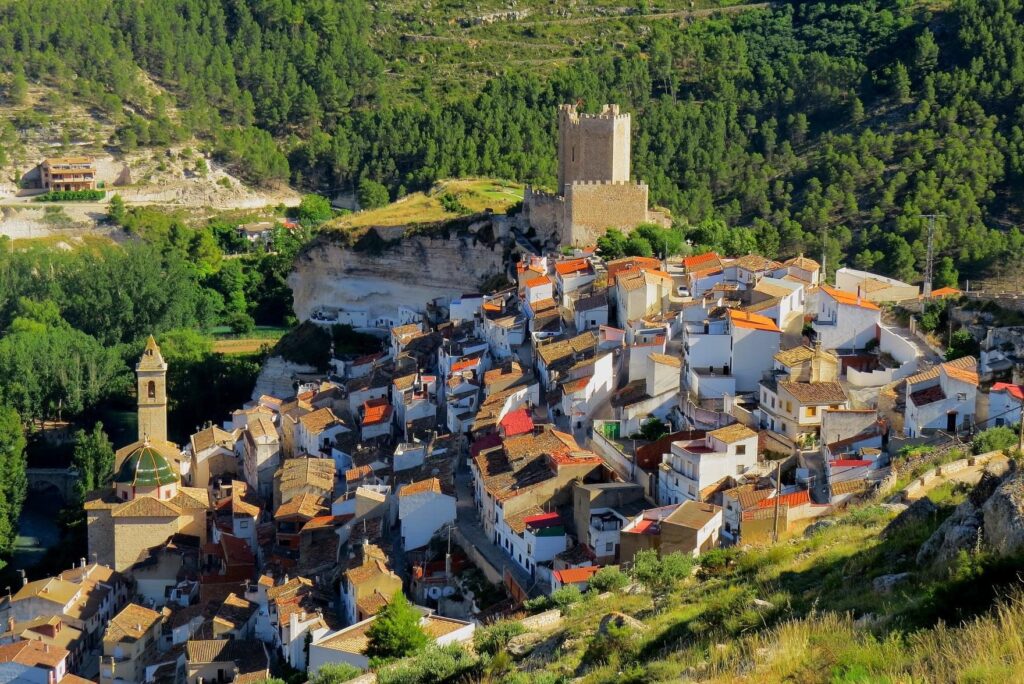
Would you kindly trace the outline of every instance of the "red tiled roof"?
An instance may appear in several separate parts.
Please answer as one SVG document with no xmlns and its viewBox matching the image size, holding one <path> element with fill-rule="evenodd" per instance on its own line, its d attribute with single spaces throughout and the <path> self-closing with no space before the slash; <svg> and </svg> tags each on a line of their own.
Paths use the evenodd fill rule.
<svg viewBox="0 0 1024 684">
<path fill-rule="evenodd" d="M 772 319 L 762 315 L 758 314 L 734 309 L 730 309 L 728 313 L 733 326 L 749 329 L 781 333 L 781 331 Z"/>
<path fill-rule="evenodd" d="M 502 445 L 502 438 L 496 433 L 490 433 L 477 438 L 470 447 L 470 456 L 475 459 L 482 451 Z"/>
<path fill-rule="evenodd" d="M 378 398 L 365 401 L 363 406 L 364 410 L 364 415 L 362 423 L 363 426 L 379 424 L 390 420 L 392 408 L 384 398 Z"/>
<path fill-rule="evenodd" d="M 875 310 L 880 310 L 877 305 L 856 294 L 833 288 L 827 285 L 822 285 L 820 289 L 834 299 L 840 304 L 855 306 L 866 309 Z"/>
<path fill-rule="evenodd" d="M 532 288 L 541 286 L 551 284 L 550 280 L 546 275 L 542 275 L 542 276 L 529 280 L 525 283 L 526 287 Z"/>
<path fill-rule="evenodd" d="M 588 260 L 583 258 L 560 262 L 555 264 L 555 269 L 558 274 L 564 276 L 588 270 L 590 265 Z"/>
<path fill-rule="evenodd" d="M 688 270 L 707 263 L 718 261 L 721 258 L 715 252 L 708 252 L 698 255 L 691 256 L 683 259 L 683 266 Z"/>
<path fill-rule="evenodd" d="M 506 438 L 528 433 L 532 431 L 534 426 L 531 416 L 525 408 L 521 408 L 505 415 L 501 420 L 499 424 L 504 430 Z"/>
<path fill-rule="evenodd" d="M 831 467 L 862 467 L 871 465 L 872 461 L 868 460 L 850 459 L 839 459 L 831 462 Z"/>
<path fill-rule="evenodd" d="M 931 292 L 931 297 L 936 298 L 936 297 L 957 296 L 961 294 L 961 291 L 955 288 L 949 287 L 944 287 L 935 290 Z"/>
<path fill-rule="evenodd" d="M 549 512 L 551 513 L 546 513 L 535 515 L 525 517 L 523 521 L 526 525 L 533 527 L 546 527 L 555 526 L 561 524 L 561 519 L 559 514 L 555 512 Z"/>
<path fill-rule="evenodd" d="M 1009 395 L 1021 401 L 1024 401 L 1024 385 L 1018 385 L 1002 382 L 997 382 L 992 386 L 991 391 L 994 392 L 1000 392 L 1005 390 Z"/>
<path fill-rule="evenodd" d="M 563 584 L 571 584 L 589 581 L 589 580 L 600 568 L 596 566 L 588 566 L 588 567 L 564 569 L 553 572 L 553 575 Z"/>
<path fill-rule="evenodd" d="M 768 498 L 758 502 L 758 508 L 770 508 L 776 506 L 776 499 L 780 505 L 796 506 L 811 503 L 809 490 L 802 491 L 777 497 Z"/>
<path fill-rule="evenodd" d="M 468 359 L 457 362 L 453 364 L 451 368 L 452 372 L 457 372 L 463 370 L 469 369 L 476 365 L 481 361 L 478 357 L 473 359 Z"/>
</svg>

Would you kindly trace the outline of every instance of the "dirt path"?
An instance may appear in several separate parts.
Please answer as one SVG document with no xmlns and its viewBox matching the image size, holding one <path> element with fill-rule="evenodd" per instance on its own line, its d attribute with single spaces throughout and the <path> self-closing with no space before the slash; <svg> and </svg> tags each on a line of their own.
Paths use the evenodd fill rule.
<svg viewBox="0 0 1024 684">
<path fill-rule="evenodd" d="M 578 25 L 625 19 L 639 19 L 644 20 L 674 18 L 696 18 L 709 16 L 720 13 L 735 13 L 755 9 L 763 9 L 773 6 L 771 2 L 764 2 L 720 7 L 670 11 L 645 14 L 619 14 L 615 15 L 556 19 L 542 19 L 517 22 L 520 26 L 532 25 L 555 24 Z"/>
</svg>

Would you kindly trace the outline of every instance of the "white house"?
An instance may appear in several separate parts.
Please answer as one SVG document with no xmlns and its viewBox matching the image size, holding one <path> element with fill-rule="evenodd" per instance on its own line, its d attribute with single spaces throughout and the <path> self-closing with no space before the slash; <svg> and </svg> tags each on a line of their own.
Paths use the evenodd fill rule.
<svg viewBox="0 0 1024 684">
<path fill-rule="evenodd" d="M 1001 426 L 1019 423 L 1021 419 L 1022 406 L 1024 406 L 1024 385 L 1011 384 L 1003 382 L 997 382 L 991 387 L 989 395 L 989 419 L 985 427 Z"/>
<path fill-rule="evenodd" d="M 559 303 L 564 306 L 569 294 L 593 282 L 596 278 L 596 274 L 588 258 L 584 257 L 559 261 L 554 264 L 556 286 Z"/>
<path fill-rule="evenodd" d="M 479 294 L 464 294 L 459 297 L 452 299 L 449 305 L 449 319 L 455 322 L 466 320 L 473 320 L 479 313 L 484 300 L 483 296 Z"/>
<path fill-rule="evenodd" d="M 295 427 L 295 438 L 296 452 L 300 454 L 318 455 L 322 453 L 330 454 L 331 446 L 339 435 L 350 431 L 343 421 L 336 416 L 330 408 L 325 407 L 305 414 L 300 417 Z"/>
<path fill-rule="evenodd" d="M 819 284 L 820 272 L 820 263 L 801 254 L 783 262 L 783 268 L 776 272 L 776 277 L 781 278 L 788 276 L 798 279 L 810 287 L 814 287 Z"/>
<path fill-rule="evenodd" d="M 617 274 L 615 280 L 615 294 L 617 315 L 619 324 L 624 325 L 629 321 L 660 311 L 667 302 L 673 288 L 673 278 L 663 271 L 650 269 L 635 269 Z"/>
<path fill-rule="evenodd" d="M 444 493 L 438 478 L 430 478 L 402 486 L 398 493 L 398 505 L 403 549 L 410 550 L 426 546 L 435 533 L 456 519 L 456 501 L 454 497 Z"/>
<path fill-rule="evenodd" d="M 761 315 L 743 311 L 729 310 L 729 331 L 731 338 L 731 371 L 735 379 L 735 388 L 738 393 L 756 391 L 764 370 L 771 368 L 775 354 L 779 353 L 781 338 L 781 330 L 773 320 Z"/>
<path fill-rule="evenodd" d="M 609 311 L 607 291 L 602 290 L 593 294 L 576 298 L 570 300 L 570 307 L 573 312 L 574 322 L 577 330 L 590 330 L 599 328 L 608 324 L 609 320 Z"/>
<path fill-rule="evenodd" d="M 366 441 L 381 438 L 391 437 L 393 409 L 384 397 L 365 401 L 360 410 L 360 418 L 361 440 Z"/>
<path fill-rule="evenodd" d="M 563 414 L 580 424 L 591 417 L 596 410 L 609 398 L 614 387 L 614 356 L 612 352 L 604 352 L 570 369 L 567 378 L 561 385 L 562 394 L 561 405 Z"/>
<path fill-rule="evenodd" d="M 277 429 L 270 417 L 262 414 L 249 416 L 243 435 L 243 462 L 246 482 L 264 499 L 268 499 L 272 495 L 274 474 L 281 464 L 281 443 Z"/>
<path fill-rule="evenodd" d="M 790 320 L 796 316 L 803 316 L 805 305 L 805 291 L 802 283 L 774 278 L 766 277 L 759 280 L 752 289 L 753 296 L 764 301 L 759 305 L 753 305 L 758 308 L 747 307 L 747 310 L 762 314 L 774 320 L 780 328 L 786 327 Z"/>
<path fill-rule="evenodd" d="M 308 674 L 312 676 L 325 664 L 336 663 L 346 663 L 364 670 L 369 667 L 369 658 L 366 654 L 366 649 L 369 643 L 368 630 L 378 616 L 374 616 L 338 631 L 326 633 L 309 643 L 309 663 Z M 475 623 L 434 615 L 429 609 L 416 606 L 424 614 L 419 625 L 431 638 L 434 643 L 440 646 L 455 643 L 464 643 L 472 640 L 476 627 Z"/>
<path fill-rule="evenodd" d="M 864 271 L 844 267 L 837 270 L 835 275 L 836 289 L 860 296 L 872 302 L 882 302 L 899 301 L 918 298 L 919 292 L 919 287 L 892 278 Z"/>
<path fill-rule="evenodd" d="M 632 382 L 617 393 L 612 403 L 615 409 L 616 417 L 621 423 L 622 434 L 631 434 L 640 430 L 641 425 L 651 416 L 664 421 L 673 409 L 678 405 L 682 362 L 678 357 L 657 353 L 653 353 L 647 356 L 647 367 L 645 375 L 642 379 Z"/>
<path fill-rule="evenodd" d="M 761 279 L 772 274 L 779 269 L 782 265 L 772 260 L 757 254 L 748 254 L 737 258 L 725 265 L 725 281 L 730 282 L 735 282 L 747 289 L 751 288 Z"/>
<path fill-rule="evenodd" d="M 690 500 L 702 501 L 704 497 L 704 490 L 720 482 L 723 478 L 743 475 L 757 463 L 758 437 L 756 432 L 740 424 L 734 424 L 707 433 L 702 439 L 672 442 L 670 454 L 664 454 L 658 477 L 659 505 L 665 505 Z"/>
<path fill-rule="evenodd" d="M 867 298 L 860 295 L 822 285 L 819 290 L 817 312 L 813 327 L 817 338 L 825 349 L 854 351 L 865 349 L 870 342 L 877 339 L 880 322 L 880 308 Z"/>
<path fill-rule="evenodd" d="M 553 300 L 554 294 L 554 285 L 551 279 L 546 275 L 543 275 L 527 280 L 524 285 L 524 303 L 531 304 L 545 300 Z"/>
<path fill-rule="evenodd" d="M 919 436 L 926 430 L 943 430 L 954 432 L 972 424 L 975 415 L 978 383 L 977 360 L 973 357 L 965 357 L 937 365 L 929 370 L 906 379 L 906 404 L 904 418 L 904 432 L 911 437 Z"/>
</svg>

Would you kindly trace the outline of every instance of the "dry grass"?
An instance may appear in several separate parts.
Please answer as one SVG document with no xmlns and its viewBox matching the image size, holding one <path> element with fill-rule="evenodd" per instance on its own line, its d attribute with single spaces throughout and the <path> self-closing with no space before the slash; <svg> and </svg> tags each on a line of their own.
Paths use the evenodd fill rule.
<svg viewBox="0 0 1024 684">
<path fill-rule="evenodd" d="M 473 213 L 491 209 L 497 213 L 503 213 L 512 205 L 523 199 L 523 185 L 492 179 L 470 178 L 466 179 L 439 181 L 428 193 L 420 192 L 412 193 L 389 205 L 382 208 L 358 212 L 332 221 L 326 226 L 337 229 L 349 229 L 376 226 L 392 226 L 431 223 L 455 217 L 459 215 L 445 210 L 441 203 L 441 196 L 447 193 L 455 197 L 468 210 Z"/>
<path fill-rule="evenodd" d="M 267 346 L 268 348 L 273 346 L 274 341 L 266 338 L 244 338 L 240 339 L 225 339 L 215 340 L 212 345 L 212 349 L 215 353 L 227 355 L 243 355 L 256 353 L 260 351 L 262 347 Z"/>
</svg>

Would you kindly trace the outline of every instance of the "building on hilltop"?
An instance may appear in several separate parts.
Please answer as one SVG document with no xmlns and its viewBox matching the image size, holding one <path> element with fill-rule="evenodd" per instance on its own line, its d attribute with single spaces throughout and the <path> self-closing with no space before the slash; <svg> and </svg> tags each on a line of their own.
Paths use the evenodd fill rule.
<svg viewBox="0 0 1024 684">
<path fill-rule="evenodd" d="M 648 185 L 630 180 L 630 156 L 631 118 L 628 113 L 620 113 L 618 105 L 604 105 L 598 114 L 579 113 L 575 104 L 562 104 L 558 112 L 558 188 L 555 194 L 545 193 L 527 186 L 524 196 L 524 217 L 537 233 L 565 245 L 578 244 L 592 244 L 610 227 L 629 231 L 639 224 L 649 222 L 668 225 L 669 221 L 665 214 L 648 210 Z"/>
<path fill-rule="evenodd" d="M 46 191 L 71 191 L 92 190 L 96 189 L 96 167 L 93 159 L 86 157 L 61 157 L 57 158 L 47 158 L 39 165 L 41 185 Z"/>
</svg>

